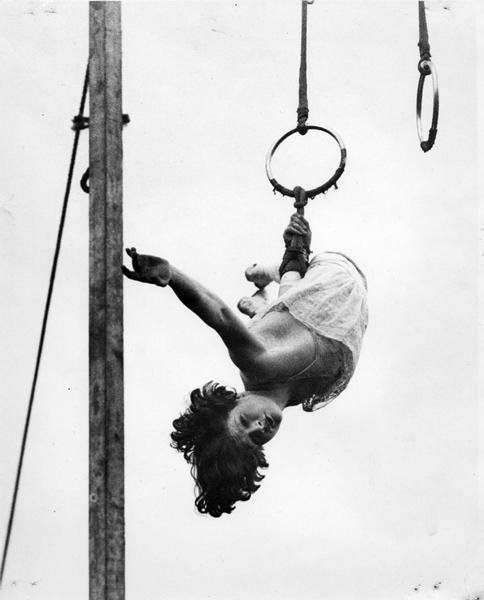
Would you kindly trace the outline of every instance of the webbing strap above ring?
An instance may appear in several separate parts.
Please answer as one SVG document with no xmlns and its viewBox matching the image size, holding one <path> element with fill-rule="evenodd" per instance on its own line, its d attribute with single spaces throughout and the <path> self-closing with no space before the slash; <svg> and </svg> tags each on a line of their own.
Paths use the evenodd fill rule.
<svg viewBox="0 0 484 600">
<path fill-rule="evenodd" d="M 309 113 L 307 91 L 307 6 L 308 2 L 306 0 L 302 0 L 301 34 L 301 50 L 299 76 L 299 105 L 297 111 L 297 128 L 299 132 L 304 135 L 307 131 L 306 127 L 306 123 Z"/>
<path fill-rule="evenodd" d="M 418 4 L 419 14 L 419 40 L 418 44 L 420 52 L 420 63 L 430 60 L 431 56 L 430 49 L 427 24 L 425 10 L 425 3 L 423 0 L 419 0 Z M 419 70 L 422 68 L 419 65 Z"/>
</svg>

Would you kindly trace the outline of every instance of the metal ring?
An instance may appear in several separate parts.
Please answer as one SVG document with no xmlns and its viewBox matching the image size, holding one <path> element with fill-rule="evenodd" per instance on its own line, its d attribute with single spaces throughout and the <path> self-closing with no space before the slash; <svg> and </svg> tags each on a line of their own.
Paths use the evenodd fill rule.
<svg viewBox="0 0 484 600">
<path fill-rule="evenodd" d="M 340 151 L 340 162 L 338 167 L 332 177 L 322 185 L 313 189 L 306 191 L 307 196 L 311 198 L 321 193 L 325 193 L 330 187 L 334 186 L 342 174 L 346 164 L 346 158 L 347 154 L 346 149 L 342 140 L 338 134 L 326 128 L 312 125 L 307 125 L 306 130 L 317 130 L 328 134 L 338 143 Z M 300 132 L 296 127 L 282 136 L 273 146 L 269 151 L 267 155 L 265 165 L 267 177 L 275 190 L 286 196 L 295 197 L 294 190 L 284 187 L 273 177 L 271 167 L 271 161 L 275 152 L 282 142 L 292 135 Z"/>
<path fill-rule="evenodd" d="M 420 141 L 420 145 L 423 151 L 425 152 L 431 149 L 436 139 L 439 110 L 439 96 L 437 74 L 436 68 L 430 60 L 428 61 L 423 61 L 421 65 L 422 68 L 418 84 L 416 106 L 417 126 L 417 130 Z M 433 102 L 432 121 L 427 140 L 423 140 L 421 112 L 422 114 L 422 102 L 425 79 L 430 73 L 432 77 L 433 93 Z M 426 74 L 425 71 L 428 67 L 428 71 Z"/>
</svg>

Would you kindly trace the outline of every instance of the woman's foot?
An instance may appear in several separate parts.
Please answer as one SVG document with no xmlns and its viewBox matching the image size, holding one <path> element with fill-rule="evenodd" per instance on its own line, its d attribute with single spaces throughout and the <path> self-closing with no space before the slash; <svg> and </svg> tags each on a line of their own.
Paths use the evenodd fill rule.
<svg viewBox="0 0 484 600">
<path fill-rule="evenodd" d="M 238 310 L 244 314 L 252 318 L 255 314 L 264 308 L 267 303 L 267 299 L 266 294 L 264 289 L 260 289 L 251 296 L 246 296 L 240 299 L 237 305 Z"/>
<path fill-rule="evenodd" d="M 245 278 L 261 289 L 263 288 L 273 281 L 279 282 L 280 277 L 279 276 L 278 266 L 276 265 L 267 266 L 254 263 L 245 270 Z"/>
</svg>

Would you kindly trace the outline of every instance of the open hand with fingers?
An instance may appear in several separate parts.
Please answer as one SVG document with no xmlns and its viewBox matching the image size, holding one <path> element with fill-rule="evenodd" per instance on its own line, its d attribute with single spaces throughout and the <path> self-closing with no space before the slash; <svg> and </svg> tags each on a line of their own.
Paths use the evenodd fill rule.
<svg viewBox="0 0 484 600">
<path fill-rule="evenodd" d="M 132 261 L 133 271 L 129 270 L 126 266 L 122 266 L 123 274 L 130 279 L 159 286 L 164 287 L 170 282 L 172 274 L 170 264 L 167 260 L 157 257 L 148 255 L 138 254 L 135 248 L 127 248 L 126 252 Z"/>
<path fill-rule="evenodd" d="M 293 235 L 298 235 L 302 237 L 303 241 L 303 246 L 309 250 L 311 243 L 311 230 L 308 221 L 301 215 L 295 212 L 291 217 L 289 223 L 284 232 L 283 237 L 286 247 L 290 246 Z"/>
</svg>

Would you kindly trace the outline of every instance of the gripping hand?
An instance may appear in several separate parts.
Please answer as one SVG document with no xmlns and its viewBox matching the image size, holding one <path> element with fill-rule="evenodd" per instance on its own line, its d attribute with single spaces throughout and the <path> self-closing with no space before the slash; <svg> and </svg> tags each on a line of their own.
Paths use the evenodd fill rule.
<svg viewBox="0 0 484 600">
<path fill-rule="evenodd" d="M 301 215 L 295 212 L 292 216 L 283 236 L 286 248 L 279 271 L 281 277 L 287 272 L 293 271 L 299 273 L 302 278 L 307 270 L 310 251 L 311 236 L 311 232 L 308 221 Z"/>
<path fill-rule="evenodd" d="M 290 221 L 284 232 L 283 237 L 286 247 L 290 247 L 294 235 L 298 235 L 301 236 L 303 243 L 303 247 L 309 252 L 311 241 L 311 230 L 308 221 L 301 215 L 296 213 L 291 216 Z"/>
</svg>

